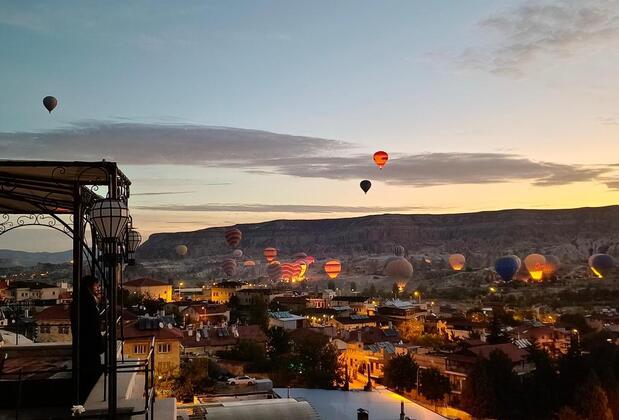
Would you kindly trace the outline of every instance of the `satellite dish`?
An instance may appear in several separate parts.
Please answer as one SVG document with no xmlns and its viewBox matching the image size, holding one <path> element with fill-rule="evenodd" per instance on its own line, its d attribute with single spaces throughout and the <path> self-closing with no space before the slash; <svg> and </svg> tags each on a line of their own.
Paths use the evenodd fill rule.
<svg viewBox="0 0 619 420">
<path fill-rule="evenodd" d="M 163 322 L 159 322 L 159 326 L 160 330 L 162 328 L 164 328 L 164 323 Z"/>
</svg>

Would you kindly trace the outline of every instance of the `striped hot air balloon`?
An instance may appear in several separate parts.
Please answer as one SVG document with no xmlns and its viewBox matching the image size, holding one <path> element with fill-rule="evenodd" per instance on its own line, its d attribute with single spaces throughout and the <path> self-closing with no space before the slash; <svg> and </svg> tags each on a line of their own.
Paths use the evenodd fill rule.
<svg viewBox="0 0 619 420">
<path fill-rule="evenodd" d="M 312 256 L 307 256 L 305 259 L 306 262 L 309 268 L 310 264 L 311 265 L 315 263 L 315 258 Z"/>
<path fill-rule="evenodd" d="M 277 256 L 278 253 L 276 248 L 268 247 L 263 250 L 263 255 L 268 263 L 274 261 Z"/>
<path fill-rule="evenodd" d="M 240 244 L 242 237 L 242 233 L 239 229 L 235 228 L 231 228 L 225 231 L 225 239 L 227 243 L 230 248 L 236 248 Z"/>
<path fill-rule="evenodd" d="M 229 258 L 223 261 L 222 268 L 225 274 L 230 277 L 231 276 L 235 273 L 237 265 L 235 260 L 230 258 Z"/>
<path fill-rule="evenodd" d="M 327 261 L 323 266 L 323 268 L 325 272 L 330 279 L 336 279 L 339 275 L 341 271 L 341 264 L 339 260 L 334 259 Z"/>
<path fill-rule="evenodd" d="M 305 259 L 300 259 L 294 262 L 300 267 L 300 272 L 298 276 L 298 279 L 301 280 L 303 279 L 307 271 L 308 265 Z"/>
<path fill-rule="evenodd" d="M 281 279 L 288 282 L 292 282 L 297 281 L 301 272 L 301 268 L 299 264 L 291 262 L 286 263 L 281 263 Z"/>
<path fill-rule="evenodd" d="M 268 264 L 267 271 L 267 275 L 269 276 L 270 280 L 275 282 L 280 280 L 282 275 L 282 270 L 280 262 L 276 261 L 273 261 Z"/>
</svg>

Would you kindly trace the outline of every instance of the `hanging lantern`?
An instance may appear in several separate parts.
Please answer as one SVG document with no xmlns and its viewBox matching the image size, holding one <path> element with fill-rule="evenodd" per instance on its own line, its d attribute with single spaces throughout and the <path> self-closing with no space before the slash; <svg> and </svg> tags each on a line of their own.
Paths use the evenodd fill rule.
<svg viewBox="0 0 619 420">
<path fill-rule="evenodd" d="M 118 249 L 117 242 L 121 242 L 124 238 L 127 224 L 129 220 L 129 211 L 127 206 L 122 200 L 107 198 L 95 202 L 92 207 L 90 213 L 91 222 L 104 245 L 104 249 L 105 259 L 108 264 L 112 265 L 117 262 Z M 110 246 L 105 249 L 107 244 L 115 244 Z"/>
<path fill-rule="evenodd" d="M 135 265 L 135 253 L 142 240 L 141 234 L 135 229 L 129 229 L 127 236 L 127 241 L 128 261 L 129 265 Z"/>
</svg>

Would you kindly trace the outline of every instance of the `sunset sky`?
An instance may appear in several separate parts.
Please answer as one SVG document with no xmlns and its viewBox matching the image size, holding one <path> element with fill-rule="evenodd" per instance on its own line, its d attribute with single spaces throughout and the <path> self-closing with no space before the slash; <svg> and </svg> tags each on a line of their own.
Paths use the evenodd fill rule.
<svg viewBox="0 0 619 420">
<path fill-rule="evenodd" d="M 356 1 L 200 1 L 179 3 L 163 1 L 72 1 L 30 2 L 4 0 L 0 12 L 0 159 L 116 160 L 133 183 L 130 204 L 135 223 L 144 234 L 286 218 L 330 218 L 382 213 L 449 213 L 511 208 L 562 208 L 619 204 L 619 1 Z M 35 250 L 69 248 L 50 241 L 33 241 L 31 233 L 14 233 L 0 239 L 0 248 Z M 382 172 L 373 164 L 370 155 L 382 148 L 392 157 Z M 45 95 L 56 95 L 60 106 L 49 116 L 40 103 Z M 367 196 L 359 189 L 359 181 L 366 178 L 374 183 Z"/>
</svg>

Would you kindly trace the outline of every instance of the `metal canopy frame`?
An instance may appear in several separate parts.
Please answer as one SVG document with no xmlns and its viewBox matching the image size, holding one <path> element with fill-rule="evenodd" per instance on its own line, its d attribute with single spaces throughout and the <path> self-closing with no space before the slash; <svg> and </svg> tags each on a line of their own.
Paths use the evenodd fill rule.
<svg viewBox="0 0 619 420">
<path fill-rule="evenodd" d="M 105 198 L 97 193 L 102 186 L 106 189 L 106 197 L 127 202 L 130 194 L 130 182 L 114 162 L 16 161 L 0 160 L 0 235 L 24 226 L 42 226 L 52 228 L 69 236 L 73 242 L 73 299 L 80 308 L 80 284 L 85 265 L 82 257 L 86 256 L 90 272 L 103 280 L 103 297 L 105 320 L 105 379 L 109 418 L 116 416 L 117 358 L 116 338 L 118 323 L 122 339 L 122 310 L 119 318 L 116 301 L 118 286 L 122 286 L 122 258 L 117 259 L 114 265 L 102 265 L 102 251 L 97 244 L 101 242 L 89 218 L 90 209 L 97 200 Z M 79 334 L 74 334 L 72 344 L 72 371 L 74 390 L 74 404 L 81 404 L 86 396 L 80 394 L 79 372 L 80 358 Z M 120 255 L 126 254 L 126 244 L 120 243 L 111 247 Z M 86 228 L 90 225 L 90 245 L 86 238 Z M 79 331 L 80 318 L 78 309 L 75 325 Z"/>
</svg>

